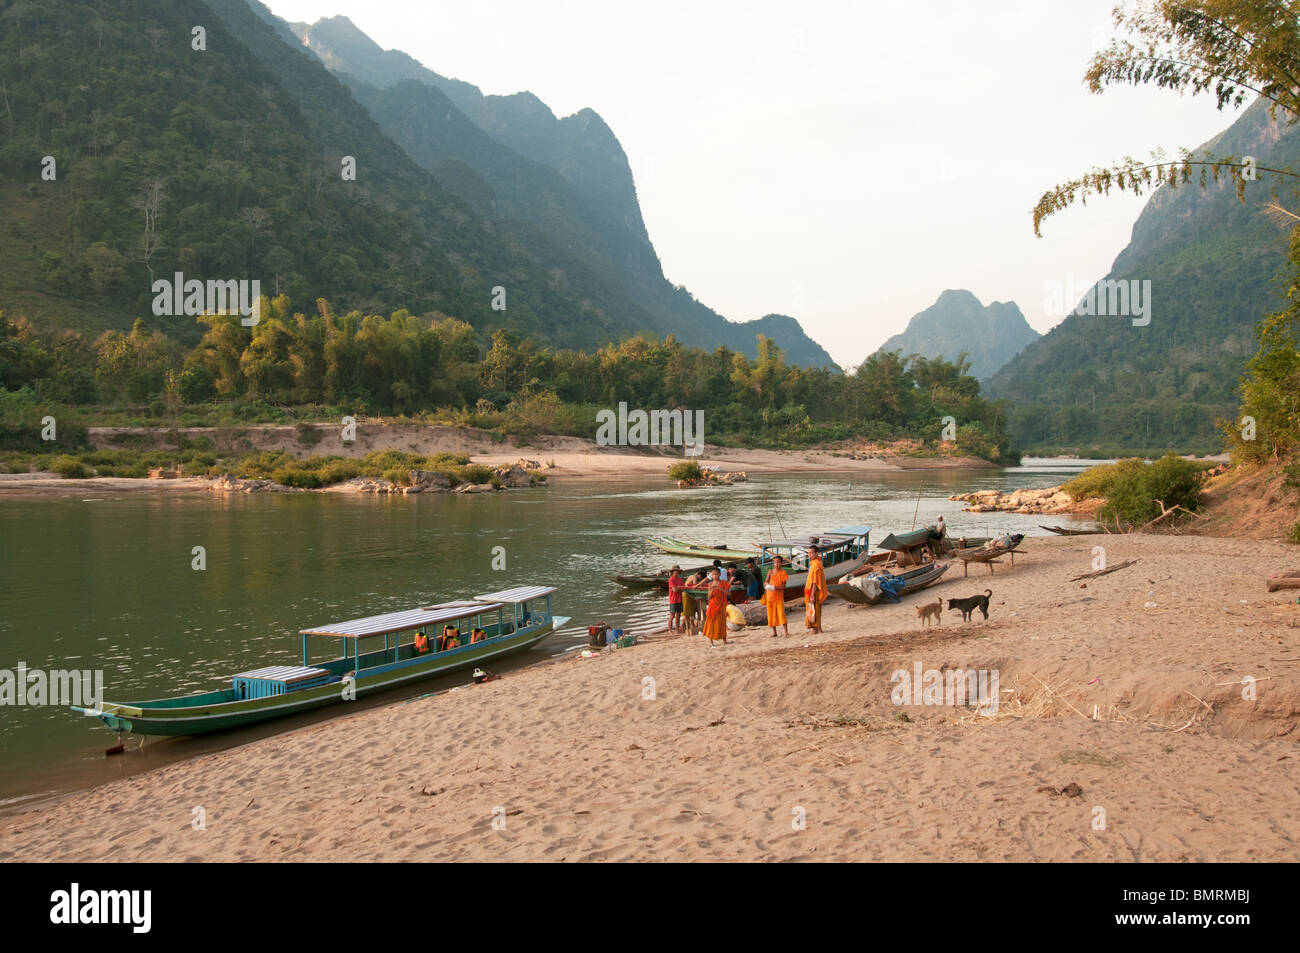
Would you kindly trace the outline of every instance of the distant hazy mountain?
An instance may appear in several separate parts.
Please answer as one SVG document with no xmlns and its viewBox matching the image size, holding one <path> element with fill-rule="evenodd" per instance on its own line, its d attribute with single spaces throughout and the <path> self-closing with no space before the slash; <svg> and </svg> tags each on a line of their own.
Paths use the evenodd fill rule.
<svg viewBox="0 0 1300 953">
<path fill-rule="evenodd" d="M 935 304 L 913 316 L 903 332 L 890 338 L 881 346 L 880 351 L 901 350 L 905 355 L 916 354 L 929 358 L 955 359 L 964 352 L 970 360 L 972 376 L 986 381 L 1003 365 L 1040 336 L 1027 322 L 1017 305 L 1011 302 L 994 302 L 985 307 L 971 292 L 964 290 L 947 290 L 942 293 Z"/>
<path fill-rule="evenodd" d="M 649 314 L 641 329 L 659 335 L 671 333 L 687 344 L 709 348 L 720 345 L 754 356 L 759 332 L 773 338 L 793 365 L 834 366 L 828 353 L 808 337 L 795 319 L 730 322 L 666 279 L 643 220 L 628 160 L 616 137 L 599 115 L 589 108 L 560 119 L 538 98 L 527 91 L 507 96 L 484 95 L 475 85 L 439 75 L 400 51 L 382 49 L 345 17 L 337 16 L 312 24 L 279 22 L 283 32 L 291 31 L 319 61 L 343 80 L 384 131 L 445 186 L 481 214 L 568 253 L 599 280 L 608 293 L 628 301 L 628 310 Z"/>
<path fill-rule="evenodd" d="M 1084 446 L 1094 443 L 1141 448 L 1212 448 L 1217 442 L 1215 418 L 1231 418 L 1236 409 L 1236 386 L 1246 360 L 1255 350 L 1253 331 L 1263 314 L 1282 309 L 1288 228 L 1278 228 L 1263 211 L 1274 189 L 1271 178 L 1261 173 L 1259 181 L 1246 189 L 1244 204 L 1229 183 L 1201 190 L 1197 181 L 1171 190 L 1167 185 L 1153 193 L 1135 224 L 1129 245 L 1117 256 L 1106 280 L 1151 281 L 1150 324 L 1135 327 L 1129 317 L 1089 315 L 1080 307 L 995 374 L 992 392 L 1016 403 L 1013 434 L 1020 446 Z M 1195 151 L 1226 155 L 1253 155 L 1261 167 L 1300 168 L 1300 136 L 1296 128 L 1273 123 L 1261 101 L 1244 110 L 1231 127 Z M 1050 277 L 1061 286 L 1070 278 L 1063 263 L 1061 274 Z M 1077 217 L 1070 226 L 1050 219 L 1047 228 L 1080 227 Z M 1294 206 L 1284 191 L 1283 205 Z"/>
</svg>

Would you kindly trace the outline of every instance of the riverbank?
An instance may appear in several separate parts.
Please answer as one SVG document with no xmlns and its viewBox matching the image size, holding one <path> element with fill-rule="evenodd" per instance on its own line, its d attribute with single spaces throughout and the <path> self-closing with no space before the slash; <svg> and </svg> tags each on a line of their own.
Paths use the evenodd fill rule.
<svg viewBox="0 0 1300 953">
<path fill-rule="evenodd" d="M 1092 569 L 1094 539 L 1033 539 L 1012 568 L 950 570 L 944 582 L 898 605 L 859 609 L 832 602 L 825 612 L 826 633 L 812 637 L 794 619 L 791 640 L 748 629 L 726 647 L 662 635 L 634 647 L 517 671 L 495 682 L 359 713 L 95 788 L 51 806 L 0 821 L 0 860 L 1027 860 L 1300 861 L 1300 750 L 1300 607 L 1285 593 L 1266 594 L 1263 576 L 1294 564 L 1294 548 L 1252 541 L 1198 537 L 1126 536 L 1104 539 L 1110 564 L 1136 558 L 1138 565 L 1082 583 L 1069 578 Z M 894 706 L 892 672 L 925 668 L 999 671 L 998 713 L 987 718 L 966 707 Z M 991 587 L 991 619 L 965 625 L 948 610 L 935 630 L 918 628 L 917 603 L 968 595 Z M 193 829 L 196 806 L 204 810 L 207 830 Z"/>
<path fill-rule="evenodd" d="M 357 460 L 373 452 L 390 450 L 419 455 L 456 454 L 468 456 L 470 463 L 503 470 L 527 463 L 525 476 L 552 478 L 666 477 L 667 468 L 682 457 L 679 452 L 597 445 L 594 441 L 568 436 L 540 436 L 522 443 L 487 432 L 449 426 L 360 422 L 354 440 L 344 443 L 338 427 L 315 425 L 303 427 L 262 425 L 243 428 L 187 428 L 180 433 L 188 441 L 202 443 L 220 454 L 284 453 L 298 460 L 333 455 Z M 805 450 L 776 450 L 708 447 L 700 463 L 747 474 L 779 473 L 896 471 L 942 469 L 998 469 L 993 463 L 977 458 L 954 456 L 923 456 L 918 440 Z M 0 474 L 0 493 L 28 496 L 69 495 L 88 491 L 113 493 L 153 491 L 224 492 L 290 488 L 230 482 L 210 477 L 180 477 L 173 479 L 134 479 L 117 477 L 63 478 L 52 472 Z M 139 428 L 90 428 L 90 442 L 98 451 L 122 448 L 165 450 L 168 436 L 164 431 Z M 301 492 L 376 492 L 375 480 L 349 482 Z M 379 487 L 379 492 L 403 492 L 403 488 Z M 505 485 L 528 485 L 511 479 L 506 475 Z"/>
</svg>

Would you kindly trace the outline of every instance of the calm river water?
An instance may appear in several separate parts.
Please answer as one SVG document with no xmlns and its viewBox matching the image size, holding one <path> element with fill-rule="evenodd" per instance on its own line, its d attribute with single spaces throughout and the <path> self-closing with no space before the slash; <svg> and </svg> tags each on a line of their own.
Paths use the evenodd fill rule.
<svg viewBox="0 0 1300 953">
<path fill-rule="evenodd" d="M 298 629 L 523 584 L 556 584 L 555 611 L 574 621 L 535 650 L 495 670 L 534 663 L 585 643 L 585 625 L 602 620 L 637 633 L 664 625 L 666 596 L 624 591 L 608 579 L 614 572 L 665 567 L 675 561 L 646 544 L 647 536 L 666 535 L 735 547 L 857 523 L 871 524 L 873 545 L 891 531 L 911 529 L 919 495 L 918 526 L 944 514 L 951 535 L 985 536 L 1008 531 L 1044 536 L 1035 517 L 1006 514 L 965 514 L 947 495 L 979 489 L 1047 486 L 1060 482 L 1088 462 L 1027 460 L 1025 467 L 1003 470 L 767 475 L 731 488 L 683 492 L 660 480 L 601 481 L 556 479 L 551 487 L 473 496 L 440 494 L 398 498 L 335 494 L 204 495 L 171 493 L 83 496 L 37 499 L 0 496 L 0 669 L 103 669 L 106 698 L 124 701 L 218 688 L 234 672 L 298 658 Z M 238 731 L 197 739 L 128 739 L 126 755 L 106 759 L 104 749 L 116 739 L 96 721 L 56 707 L 0 707 L 0 809 L 96 783 L 329 717 L 332 709 Z M 466 683 L 464 673 L 422 684 L 407 697 Z M 206 570 L 192 569 L 194 546 L 206 550 Z M 506 571 L 491 568 L 496 546 L 505 547 Z M 360 707 L 394 702 L 400 695 L 359 702 Z"/>
</svg>

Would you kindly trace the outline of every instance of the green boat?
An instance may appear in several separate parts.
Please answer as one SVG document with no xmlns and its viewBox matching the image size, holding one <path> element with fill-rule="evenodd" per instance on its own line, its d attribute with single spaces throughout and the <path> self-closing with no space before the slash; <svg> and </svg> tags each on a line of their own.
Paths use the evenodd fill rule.
<svg viewBox="0 0 1300 953">
<path fill-rule="evenodd" d="M 113 731 L 150 735 L 187 736 L 234 728 L 347 701 L 474 666 L 529 649 L 571 620 L 551 613 L 551 596 L 555 587 L 522 586 L 458 601 L 361 618 L 302 630 L 302 665 L 273 665 L 233 675 L 230 688 L 156 700 L 122 703 L 104 701 L 98 709 L 73 708 L 97 719 Z M 315 665 L 309 664 L 308 638 L 341 641 L 342 657 Z M 434 651 L 445 626 L 457 629 L 460 646 Z M 361 641 L 383 637 L 383 648 L 361 653 Z M 428 651 L 420 652 L 415 643 L 416 633 L 428 634 Z M 479 641 L 470 641 L 474 630 L 484 633 Z M 411 641 L 403 644 L 402 633 L 411 633 Z"/>
<path fill-rule="evenodd" d="M 892 533 L 885 537 L 879 545 L 882 549 L 896 551 L 911 549 L 924 544 L 931 539 L 931 533 L 935 534 L 934 541 L 937 545 L 939 541 L 936 528 L 928 526 L 908 532 L 900 533 Z"/>
<path fill-rule="evenodd" d="M 752 557 L 757 559 L 761 555 L 758 550 L 731 549 L 724 547 L 707 547 L 670 537 L 648 539 L 651 545 L 669 554 L 703 559 L 742 560 Z"/>
</svg>

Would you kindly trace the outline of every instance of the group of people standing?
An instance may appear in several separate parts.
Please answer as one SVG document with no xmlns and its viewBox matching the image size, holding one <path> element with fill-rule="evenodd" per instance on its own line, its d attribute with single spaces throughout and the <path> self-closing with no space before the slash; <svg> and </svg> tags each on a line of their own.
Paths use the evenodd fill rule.
<svg viewBox="0 0 1300 953">
<path fill-rule="evenodd" d="M 788 574 L 782 556 L 776 555 L 766 578 L 756 560 L 750 557 L 742 568 L 733 562 L 724 566 L 716 559 L 711 569 L 697 572 L 683 580 L 681 566 L 673 566 L 669 575 L 669 631 L 694 633 L 699 613 L 696 594 L 704 590 L 703 633 L 711 642 L 727 642 L 728 609 L 734 587 L 739 583 L 745 593 L 740 601 L 761 600 L 766 608 L 767 622 L 776 638 L 778 625 L 789 636 L 785 605 Z M 823 632 L 821 618 L 822 606 L 829 594 L 821 555 L 815 547 L 809 547 L 807 553 L 809 565 L 804 588 L 806 627 L 815 633 Z"/>
</svg>

